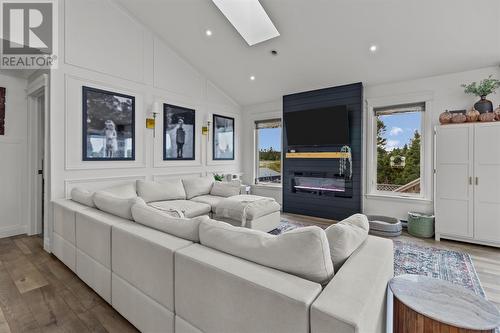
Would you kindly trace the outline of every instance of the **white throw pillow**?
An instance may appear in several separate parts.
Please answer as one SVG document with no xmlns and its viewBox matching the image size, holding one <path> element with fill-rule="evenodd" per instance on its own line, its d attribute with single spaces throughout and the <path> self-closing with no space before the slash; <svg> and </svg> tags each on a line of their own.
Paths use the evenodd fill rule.
<svg viewBox="0 0 500 333">
<path fill-rule="evenodd" d="M 111 194 L 116 197 L 123 198 L 132 198 L 137 197 L 137 191 L 136 193 L 135 183 L 128 183 L 130 184 L 119 185 L 108 188 L 106 188 L 100 191 L 101 192 L 105 192 Z"/>
<path fill-rule="evenodd" d="M 241 194 L 240 193 L 241 182 L 239 181 L 223 182 L 215 181 L 210 192 L 211 195 L 225 197 L 229 197 L 233 196 Z"/>
<path fill-rule="evenodd" d="M 87 206 L 90 207 L 94 208 L 95 206 L 93 199 L 93 195 L 94 193 L 87 190 L 79 187 L 76 187 L 71 190 L 71 198 L 72 200 Z"/>
<path fill-rule="evenodd" d="M 192 178 L 184 179 L 182 180 L 186 194 L 186 197 L 188 200 L 192 198 L 197 196 L 209 194 L 215 181 L 213 176 L 205 176 L 207 177 Z"/>
<path fill-rule="evenodd" d="M 192 218 L 182 218 L 174 216 L 141 203 L 133 205 L 132 210 L 132 216 L 136 222 L 144 225 L 167 233 L 178 237 L 196 242 L 199 242 L 199 223 L 210 218 L 207 216 L 203 216 Z"/>
<path fill-rule="evenodd" d="M 132 206 L 137 203 L 141 203 L 145 204 L 144 200 L 139 197 L 135 197 L 123 198 L 107 192 L 105 191 L 99 191 L 94 194 L 93 199 L 94 203 L 100 210 L 129 220 L 133 219 L 131 211 Z"/>
<path fill-rule="evenodd" d="M 145 200 L 145 202 L 163 201 L 172 200 L 181 200 L 186 198 L 186 193 L 182 181 L 179 179 L 169 181 L 159 182 L 139 180 L 136 181 L 137 194 Z"/>
<path fill-rule="evenodd" d="M 211 220 L 205 220 L 200 225 L 200 242 L 204 245 L 262 265 L 276 269 L 319 283 L 327 283 L 334 274 L 334 270 L 330 255 L 327 238 L 323 230 L 315 226 L 300 228 L 289 231 L 277 236 L 256 230 L 233 226 L 227 223 Z"/>
<path fill-rule="evenodd" d="M 362 214 L 355 214 L 327 228 L 325 231 L 329 243 L 331 256 L 334 266 L 336 272 L 345 262 L 356 249 L 367 239 L 369 230 L 369 223 L 367 217 Z"/>
</svg>

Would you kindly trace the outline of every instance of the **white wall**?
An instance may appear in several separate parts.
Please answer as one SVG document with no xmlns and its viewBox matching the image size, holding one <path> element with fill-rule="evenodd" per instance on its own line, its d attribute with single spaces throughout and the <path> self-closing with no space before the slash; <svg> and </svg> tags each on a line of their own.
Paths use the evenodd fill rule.
<svg viewBox="0 0 500 333">
<path fill-rule="evenodd" d="M 364 96 L 367 102 L 385 100 L 402 100 L 416 96 L 430 96 L 430 110 L 426 110 L 428 119 L 425 130 L 426 135 L 426 154 L 425 159 L 427 172 L 432 174 L 433 149 L 433 128 L 439 123 L 438 118 L 440 113 L 446 110 L 466 109 L 472 106 L 477 99 L 476 97 L 465 95 L 460 85 L 485 78 L 491 74 L 500 79 L 500 70 L 497 66 L 469 71 L 424 78 L 416 80 L 375 85 L 367 85 L 364 89 Z M 401 198 L 395 198 L 370 196 L 364 195 L 363 200 L 363 211 L 367 214 L 383 214 L 407 219 L 407 211 L 433 212 L 432 187 L 433 189 L 432 175 L 428 179 L 428 184 L 424 184 L 428 189 L 426 198 L 416 200 Z M 252 153 L 245 154 L 243 161 L 243 169 L 246 176 L 245 181 L 252 183 L 254 176 L 254 161 L 255 155 L 253 123 L 257 120 L 261 120 L 281 117 L 282 111 L 281 96 L 273 102 L 265 103 L 244 107 L 244 150 Z M 281 200 L 281 188 L 254 188 L 254 193 L 272 196 Z M 373 143 L 365 129 L 364 140 L 367 146 L 371 147 Z M 490 95 L 489 99 L 497 106 L 500 102 L 499 95 Z M 363 175 L 365 179 L 364 183 L 365 193 L 367 188 L 366 164 L 365 162 Z"/>
<path fill-rule="evenodd" d="M 4 75 L 0 70 L 0 86 L 6 88 L 6 103 L 5 110 L 6 114 L 5 125 L 5 135 L 0 137 L 0 238 L 27 232 L 27 223 L 28 217 L 27 212 L 23 204 L 27 199 L 26 165 L 27 161 L 27 99 L 26 95 L 27 79 Z"/>
<path fill-rule="evenodd" d="M 240 150 L 241 111 L 239 106 L 199 72 L 179 56 L 165 43 L 112 1 L 94 0 L 59 1 L 59 50 L 61 62 L 59 68 L 51 71 L 51 195 L 51 199 L 67 197 L 72 187 L 79 186 L 96 189 L 137 179 L 158 179 L 176 177 L 200 176 L 212 172 L 237 172 L 241 171 Z M 136 144 L 136 161 L 114 161 L 110 162 L 82 161 L 82 127 L 81 123 L 82 107 L 82 85 L 128 94 L 136 97 L 136 120 L 135 136 Z M 145 128 L 145 118 L 151 116 L 151 107 L 154 101 L 163 102 L 196 109 L 196 159 L 192 161 L 162 161 L 162 134 L 163 114 L 157 117 L 156 137 L 153 139 L 153 131 Z M 234 117 L 236 130 L 235 161 L 212 161 L 211 142 L 207 142 L 207 137 L 201 135 L 201 125 L 214 113 Z"/>
</svg>

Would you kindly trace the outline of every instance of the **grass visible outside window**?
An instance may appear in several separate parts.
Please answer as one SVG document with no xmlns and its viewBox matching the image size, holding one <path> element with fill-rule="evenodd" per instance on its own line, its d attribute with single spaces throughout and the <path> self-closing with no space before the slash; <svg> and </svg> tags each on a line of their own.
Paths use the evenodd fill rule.
<svg viewBox="0 0 500 333">
<path fill-rule="evenodd" d="M 257 161 L 256 180 L 256 184 L 281 184 L 281 159 L 282 155 L 281 148 L 281 120 L 269 120 L 256 122 Z"/>
</svg>

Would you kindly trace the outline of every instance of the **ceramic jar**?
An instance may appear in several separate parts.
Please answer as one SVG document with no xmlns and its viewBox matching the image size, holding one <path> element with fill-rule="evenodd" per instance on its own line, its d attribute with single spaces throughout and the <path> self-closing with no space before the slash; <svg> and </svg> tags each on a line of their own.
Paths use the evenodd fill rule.
<svg viewBox="0 0 500 333">
<path fill-rule="evenodd" d="M 471 108 L 471 109 L 467 111 L 465 115 L 466 115 L 466 121 L 469 122 L 474 122 L 478 121 L 480 115 L 479 111 L 478 111 L 473 108 Z"/>
<path fill-rule="evenodd" d="M 452 123 L 462 123 L 466 122 L 467 118 L 465 114 L 461 113 L 455 113 L 457 114 L 453 114 L 451 120 Z"/>
<path fill-rule="evenodd" d="M 496 117 L 495 113 L 491 112 L 488 112 L 480 114 L 479 119 L 479 121 L 484 122 L 490 122 L 495 121 L 495 117 Z"/>
<path fill-rule="evenodd" d="M 452 118 L 452 114 L 447 110 L 446 111 L 440 114 L 439 118 L 439 122 L 442 124 L 447 124 L 451 122 Z"/>
</svg>

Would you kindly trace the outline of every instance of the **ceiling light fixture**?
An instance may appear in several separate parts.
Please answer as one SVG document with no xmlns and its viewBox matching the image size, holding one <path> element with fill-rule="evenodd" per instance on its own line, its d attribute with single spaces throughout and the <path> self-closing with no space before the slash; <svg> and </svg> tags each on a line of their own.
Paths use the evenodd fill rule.
<svg viewBox="0 0 500 333">
<path fill-rule="evenodd" d="M 271 39 L 280 35 L 273 23 L 258 0 L 241 0 L 237 1 L 231 0 L 212 0 L 214 3 L 245 40 L 249 46 Z"/>
<path fill-rule="evenodd" d="M 205 32 L 206 36 L 210 36 L 208 37 L 212 36 L 212 31 L 210 30 L 206 30 Z"/>
<path fill-rule="evenodd" d="M 378 48 L 377 45 L 371 45 L 370 47 L 370 51 L 373 53 L 377 51 Z"/>
<path fill-rule="evenodd" d="M 255 76 L 251 75 L 253 76 L 250 76 L 250 80 L 253 81 L 256 79 Z"/>
</svg>

